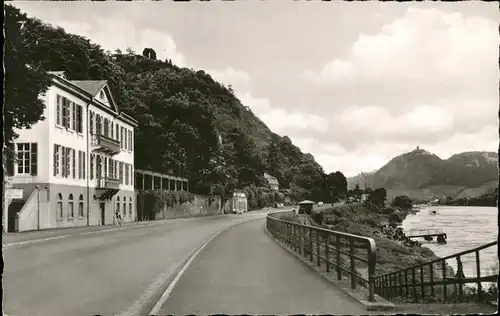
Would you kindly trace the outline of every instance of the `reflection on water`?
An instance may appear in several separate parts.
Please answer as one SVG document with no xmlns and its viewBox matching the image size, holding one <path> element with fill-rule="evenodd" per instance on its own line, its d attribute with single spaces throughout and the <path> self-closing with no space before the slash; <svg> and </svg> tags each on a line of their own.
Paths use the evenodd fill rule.
<svg viewBox="0 0 500 316">
<path fill-rule="evenodd" d="M 447 244 L 441 245 L 435 241 L 427 242 L 422 239 L 417 239 L 422 242 L 422 246 L 425 246 L 433 250 L 436 255 L 443 257 L 474 248 L 494 241 L 498 239 L 498 209 L 494 207 L 432 207 L 439 210 L 439 214 L 434 216 L 428 214 L 427 209 L 423 209 L 418 213 L 408 215 L 402 225 L 404 230 L 408 231 L 412 229 L 442 229 L 447 235 Z M 493 266 L 498 266 L 497 246 L 494 246 L 480 251 L 481 275 L 492 274 L 491 270 Z M 466 277 L 473 277 L 477 275 L 475 253 L 461 257 L 463 267 Z M 447 263 L 451 265 L 456 272 L 456 260 L 447 260 Z"/>
</svg>

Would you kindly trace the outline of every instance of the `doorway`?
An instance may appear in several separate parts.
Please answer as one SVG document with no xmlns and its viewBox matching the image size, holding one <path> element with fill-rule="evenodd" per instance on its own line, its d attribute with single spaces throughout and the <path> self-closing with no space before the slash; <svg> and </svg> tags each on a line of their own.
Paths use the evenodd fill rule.
<svg viewBox="0 0 500 316">
<path fill-rule="evenodd" d="M 105 225 L 105 204 L 104 202 L 100 202 L 100 206 L 101 220 L 101 225 Z"/>
</svg>

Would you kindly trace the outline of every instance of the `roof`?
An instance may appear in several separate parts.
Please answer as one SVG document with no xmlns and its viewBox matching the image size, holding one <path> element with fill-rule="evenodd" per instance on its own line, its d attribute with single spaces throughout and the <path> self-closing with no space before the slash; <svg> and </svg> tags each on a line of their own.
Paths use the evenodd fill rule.
<svg viewBox="0 0 500 316">
<path fill-rule="evenodd" d="M 299 201 L 299 205 L 304 204 L 315 204 L 315 202 L 307 200 L 305 200 L 300 202 Z"/>
<path fill-rule="evenodd" d="M 80 81 L 70 81 L 70 84 L 71 83 L 88 93 L 94 96 L 107 84 L 107 80 L 84 80 Z"/>
</svg>

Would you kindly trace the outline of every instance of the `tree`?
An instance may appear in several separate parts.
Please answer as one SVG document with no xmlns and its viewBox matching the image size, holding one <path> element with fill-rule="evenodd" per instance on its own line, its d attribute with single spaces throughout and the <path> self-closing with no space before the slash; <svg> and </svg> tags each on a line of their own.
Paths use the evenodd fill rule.
<svg viewBox="0 0 500 316">
<path fill-rule="evenodd" d="M 366 202 L 367 206 L 373 210 L 382 208 L 384 206 L 386 199 L 387 193 L 385 188 L 379 188 L 374 190 L 373 191 L 373 192 L 369 194 L 369 195 Z"/>
<path fill-rule="evenodd" d="M 5 86 L 4 91 L 5 95 L 4 112 L 4 141 L 9 146 L 18 135 L 14 132 L 14 128 L 30 128 L 34 123 L 44 119 L 43 112 L 45 107 L 40 95 L 46 92 L 50 84 L 50 77 L 45 71 L 37 66 L 30 63 L 28 64 L 25 38 L 26 34 L 25 24 L 29 22 L 26 15 L 20 12 L 20 10 L 10 5 L 5 5 L 5 55 L 4 59 L 5 71 Z"/>
<path fill-rule="evenodd" d="M 400 196 L 396 196 L 393 201 L 392 204 L 394 207 L 399 208 L 403 210 L 408 210 L 412 209 L 413 203 L 412 199 L 408 196 L 404 195 Z"/>
</svg>

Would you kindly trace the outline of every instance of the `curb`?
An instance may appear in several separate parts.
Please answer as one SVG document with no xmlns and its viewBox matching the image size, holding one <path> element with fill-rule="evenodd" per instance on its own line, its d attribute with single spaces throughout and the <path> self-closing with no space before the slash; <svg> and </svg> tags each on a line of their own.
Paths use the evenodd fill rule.
<svg viewBox="0 0 500 316">
<path fill-rule="evenodd" d="M 305 265 L 316 272 L 320 275 L 330 283 L 338 288 L 360 304 L 364 306 L 367 311 L 392 311 L 396 309 L 396 305 L 375 294 L 376 302 L 370 302 L 364 297 L 368 296 L 363 292 L 359 290 L 354 290 L 349 287 L 349 282 L 345 282 L 337 280 L 332 276 L 323 271 L 316 267 L 316 265 L 312 265 L 308 260 L 295 252 L 286 245 L 274 238 L 268 230 L 266 225 L 264 225 L 264 230 L 268 237 L 275 241 L 279 245 L 291 254 L 297 259 Z"/>
<path fill-rule="evenodd" d="M 73 227 L 69 228 L 62 228 L 62 230 L 67 229 L 68 234 L 56 236 L 38 238 L 36 239 L 30 239 L 21 241 L 2 244 L 3 249 L 8 249 L 21 246 L 45 242 L 53 240 L 62 239 L 85 235 L 89 235 L 109 232 L 121 230 L 125 230 L 142 228 L 150 226 L 152 227 L 159 226 L 163 224 L 174 223 L 177 221 L 187 221 L 194 220 L 202 216 L 195 217 L 176 218 L 142 222 L 137 222 L 119 227 L 115 227 L 112 225 L 101 226 L 103 227 L 107 227 L 109 228 L 97 229 L 88 231 L 80 232 L 73 232 L 68 231 Z M 219 218 L 225 215 L 213 215 L 211 216 L 203 216 L 204 217 L 210 217 Z M 20 234 L 34 232 L 38 231 L 30 231 L 28 232 L 21 232 L 17 234 Z M 50 231 L 57 231 L 58 227 L 53 229 L 50 229 Z M 89 226 L 92 227 L 101 227 L 99 226 Z"/>
</svg>

